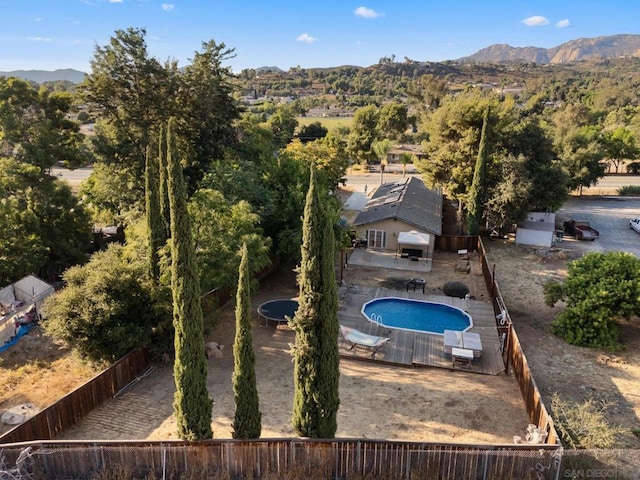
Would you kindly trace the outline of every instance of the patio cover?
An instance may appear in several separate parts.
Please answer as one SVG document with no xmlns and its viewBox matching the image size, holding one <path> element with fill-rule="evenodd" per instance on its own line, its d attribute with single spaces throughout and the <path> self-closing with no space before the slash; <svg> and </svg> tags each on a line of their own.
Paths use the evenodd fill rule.
<svg viewBox="0 0 640 480">
<path fill-rule="evenodd" d="M 430 244 L 430 240 L 429 235 L 412 230 L 408 232 L 400 232 L 398 238 L 398 244 L 409 245 L 427 246 Z"/>
</svg>

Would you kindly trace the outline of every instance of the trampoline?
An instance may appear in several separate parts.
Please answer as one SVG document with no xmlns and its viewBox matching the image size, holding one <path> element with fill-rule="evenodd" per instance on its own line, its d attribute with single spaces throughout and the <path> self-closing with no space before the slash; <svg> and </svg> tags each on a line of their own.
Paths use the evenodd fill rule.
<svg viewBox="0 0 640 480">
<path fill-rule="evenodd" d="M 298 308 L 298 304 L 297 300 L 283 299 L 269 301 L 262 304 L 258 307 L 258 313 L 260 317 L 264 318 L 266 323 L 270 321 L 279 324 L 288 322 L 288 318 L 293 318 Z"/>
</svg>

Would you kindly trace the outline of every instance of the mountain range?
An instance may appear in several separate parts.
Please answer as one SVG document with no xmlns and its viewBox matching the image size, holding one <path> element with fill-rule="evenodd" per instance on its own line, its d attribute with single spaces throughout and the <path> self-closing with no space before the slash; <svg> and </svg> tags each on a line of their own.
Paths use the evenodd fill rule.
<svg viewBox="0 0 640 480">
<path fill-rule="evenodd" d="M 464 63 L 489 63 L 522 62 L 541 64 L 564 64 L 582 61 L 595 61 L 614 58 L 629 57 L 640 57 L 640 34 L 619 34 L 616 35 L 576 39 L 548 49 L 533 46 L 523 47 L 515 47 L 505 44 L 495 44 L 482 49 L 472 55 L 455 60 Z M 20 70 L 4 72 L 0 72 L 0 76 L 13 76 L 39 83 L 61 81 L 69 81 L 73 83 L 81 83 L 87 73 L 72 69 L 60 69 L 55 71 L 33 70 Z M 258 67 L 256 71 L 266 71 L 283 72 L 278 67 Z"/>
<path fill-rule="evenodd" d="M 540 64 L 563 64 L 589 60 L 602 60 L 610 58 L 633 57 L 640 57 L 640 35 L 634 34 L 621 34 L 617 35 L 605 36 L 591 38 L 582 38 L 570 41 L 553 48 L 547 49 L 530 46 L 526 47 L 514 47 L 504 44 L 497 44 L 484 48 L 469 56 L 458 60 L 462 62 L 490 63 L 513 62 L 528 62 Z"/>
<path fill-rule="evenodd" d="M 19 70 L 3 72 L 0 71 L 0 76 L 15 77 L 38 83 L 62 81 L 69 81 L 75 84 L 82 82 L 87 74 L 83 72 L 73 69 L 59 69 L 54 71 L 36 70 Z"/>
</svg>

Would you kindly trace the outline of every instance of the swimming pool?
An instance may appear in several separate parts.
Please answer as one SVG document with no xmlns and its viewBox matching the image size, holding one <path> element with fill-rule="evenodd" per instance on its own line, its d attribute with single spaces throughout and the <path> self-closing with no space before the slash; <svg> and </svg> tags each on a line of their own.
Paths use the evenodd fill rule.
<svg viewBox="0 0 640 480">
<path fill-rule="evenodd" d="M 466 331 L 473 326 L 473 321 L 471 316 L 459 308 L 440 303 L 392 297 L 384 297 L 369 301 L 363 305 L 361 313 L 370 321 L 392 328 L 443 335 L 444 330 Z"/>
</svg>

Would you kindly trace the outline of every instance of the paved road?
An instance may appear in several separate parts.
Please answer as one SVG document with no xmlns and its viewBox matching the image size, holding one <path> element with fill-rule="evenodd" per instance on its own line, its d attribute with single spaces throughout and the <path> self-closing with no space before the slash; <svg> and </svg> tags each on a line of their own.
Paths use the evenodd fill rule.
<svg viewBox="0 0 640 480">
<path fill-rule="evenodd" d="M 560 227 L 563 221 L 568 220 L 573 214 L 580 213 L 586 215 L 594 227 L 600 231 L 600 238 L 593 242 L 586 241 L 578 242 L 570 237 L 565 237 L 565 242 L 575 242 L 571 245 L 583 251 L 627 251 L 636 255 L 640 256 L 640 235 L 629 228 L 628 223 L 629 219 L 640 216 L 640 199 L 596 198 L 588 195 L 581 198 L 571 198 L 557 213 L 557 222 Z M 397 181 L 405 178 L 402 174 L 400 166 L 391 166 L 391 171 L 381 172 L 359 173 L 347 175 L 347 186 L 352 188 L 359 195 L 354 195 L 352 208 L 356 209 L 361 208 L 361 203 L 366 202 L 365 189 L 369 193 L 380 184 L 381 178 L 383 182 Z M 602 179 L 596 189 L 610 190 L 626 185 L 640 185 L 640 176 L 609 176 Z M 91 168 L 84 168 L 73 170 L 54 167 L 52 173 L 68 181 L 75 189 L 91 172 Z M 410 171 L 407 176 L 416 175 L 416 171 Z"/>
<path fill-rule="evenodd" d="M 570 237 L 565 237 L 564 242 L 574 242 L 572 246 L 582 251 L 625 251 L 640 256 L 640 235 L 629 228 L 629 219 L 640 216 L 640 199 L 632 198 L 623 200 L 619 198 L 592 198 L 586 197 L 578 198 L 574 197 L 567 201 L 556 214 L 557 225 L 561 225 L 563 221 L 568 220 L 573 214 L 581 214 L 587 217 L 591 225 L 601 233 L 599 239 L 594 241 L 577 241 Z"/>
<path fill-rule="evenodd" d="M 90 167 L 81 168 L 73 170 L 68 169 L 59 167 L 55 166 L 57 167 L 52 167 L 51 172 L 53 176 L 56 176 L 67 181 L 74 189 L 78 188 L 80 184 L 84 179 L 88 178 L 91 173 L 93 169 Z"/>
</svg>

